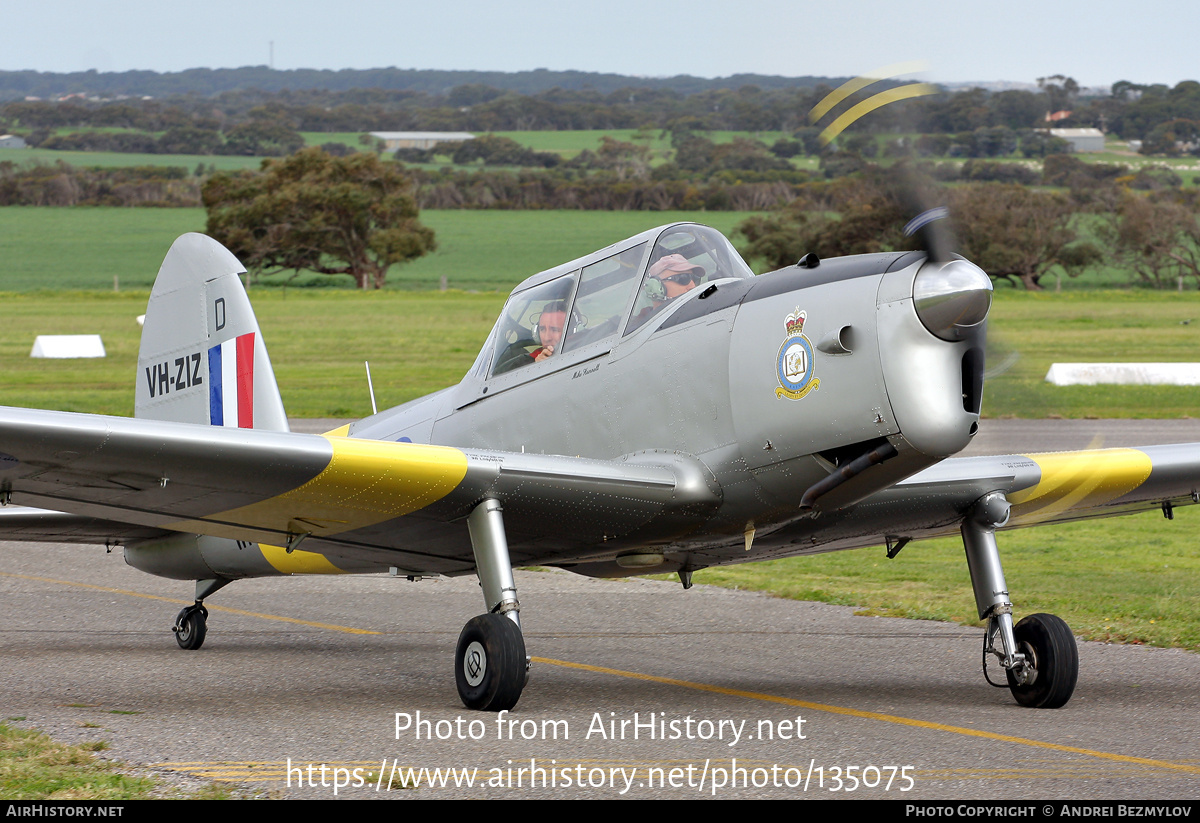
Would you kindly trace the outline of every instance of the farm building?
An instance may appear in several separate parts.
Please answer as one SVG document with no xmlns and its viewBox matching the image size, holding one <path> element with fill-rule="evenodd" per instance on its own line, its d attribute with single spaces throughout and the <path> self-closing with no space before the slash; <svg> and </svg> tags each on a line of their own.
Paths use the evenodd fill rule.
<svg viewBox="0 0 1200 823">
<path fill-rule="evenodd" d="M 371 132 L 370 136 L 384 141 L 387 150 L 392 151 L 402 148 L 413 148 L 426 150 L 441 142 L 461 142 L 474 139 L 474 134 L 462 132 L 384 132 Z"/>
<path fill-rule="evenodd" d="M 1051 136 L 1068 141 L 1072 147 L 1072 151 L 1077 153 L 1088 152 L 1104 152 L 1104 134 L 1097 128 L 1055 128 L 1047 130 Z"/>
<path fill-rule="evenodd" d="M 15 135 L 5 134 L 0 136 L 0 148 L 26 148 L 27 145 L 23 138 Z"/>
</svg>

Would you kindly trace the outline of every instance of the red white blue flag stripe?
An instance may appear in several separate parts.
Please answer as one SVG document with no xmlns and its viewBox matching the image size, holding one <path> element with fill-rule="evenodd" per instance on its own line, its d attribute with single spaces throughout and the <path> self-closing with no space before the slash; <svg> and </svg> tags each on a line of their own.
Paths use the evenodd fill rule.
<svg viewBox="0 0 1200 823">
<path fill-rule="evenodd" d="M 253 428 L 254 361 L 255 333 L 251 332 L 226 341 L 208 350 L 208 360 L 211 425 L 245 428 Z"/>
</svg>

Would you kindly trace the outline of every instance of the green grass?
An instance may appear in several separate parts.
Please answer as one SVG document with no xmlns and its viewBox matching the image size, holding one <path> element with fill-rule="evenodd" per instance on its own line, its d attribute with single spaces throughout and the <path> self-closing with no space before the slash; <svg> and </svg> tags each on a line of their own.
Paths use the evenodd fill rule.
<svg viewBox="0 0 1200 823">
<path fill-rule="evenodd" d="M 52 164 L 59 160 L 77 167 L 112 167 L 145 166 L 182 167 L 192 172 L 198 165 L 213 166 L 222 171 L 259 168 L 263 158 L 234 156 L 153 154 L 110 152 L 62 151 L 46 149 L 28 148 L 17 150 L 7 150 L 0 158 L 23 164 L 30 161 Z"/>
<path fill-rule="evenodd" d="M 1192 291 L 1180 293 L 1147 291 L 1036 293 L 998 290 L 989 323 L 989 368 L 999 368 L 1007 359 L 1011 366 L 990 378 L 984 390 L 984 416 L 1030 418 L 1059 417 L 1077 418 L 1098 417 L 1171 418 L 1200 416 L 1200 387 L 1170 386 L 1054 386 L 1044 381 L 1046 373 L 1053 362 L 1191 362 L 1200 359 L 1200 293 Z"/>
<path fill-rule="evenodd" d="M 10 800 L 128 800 L 160 798 L 220 799 L 231 797 L 229 789 L 214 785 L 193 794 L 184 794 L 151 778 L 131 775 L 121 763 L 97 759 L 95 752 L 107 749 L 107 744 L 100 740 L 78 745 L 61 744 L 38 732 L 18 728 L 6 723 L 0 723 L 0 797 Z"/>
<path fill-rule="evenodd" d="M 252 295 L 288 412 L 297 417 L 364 417 L 371 411 L 362 361 L 370 359 L 377 400 L 385 408 L 456 383 L 472 364 L 504 300 L 503 293 L 373 293 L 256 289 Z M 132 392 L 140 334 L 135 317 L 144 312 L 147 292 L 75 292 L 2 295 L 6 321 L 0 332 L 0 368 L 4 375 L 0 404 L 121 415 L 132 414 Z M 84 360 L 34 360 L 28 354 L 38 333 L 100 333 L 107 349 L 107 358 Z"/>
<path fill-rule="evenodd" d="M 347 290 L 257 288 L 251 292 L 289 413 L 298 417 L 364 416 L 370 408 L 361 361 L 370 359 L 379 403 L 387 407 L 456 383 L 473 361 L 505 298 L 505 291 L 364 293 Z M 1105 417 L 1148 418 L 1200 416 L 1200 388 L 1170 386 L 1104 386 L 1054 387 L 1043 380 L 1050 363 L 1105 359 L 1193 361 L 1200 350 L 1200 295 L 1195 293 L 1095 292 L 1067 294 L 1000 294 L 996 300 L 991 321 L 991 367 L 1009 361 L 1010 367 L 988 380 L 983 413 L 991 417 Z M 140 331 L 133 318 L 145 311 L 146 291 L 3 294 L 6 322 L 0 330 L 0 367 L 4 373 L 2 404 L 117 414 L 131 414 L 134 373 Z M 69 332 L 102 334 L 109 356 L 102 360 L 32 360 L 28 355 L 36 335 Z"/>
<path fill-rule="evenodd" d="M 1183 648 L 1200 652 L 1200 555 L 1195 548 L 1195 533 L 1200 524 L 1200 510 L 1177 509 L 1171 522 L 1158 513 L 1001 532 L 998 538 L 1005 574 L 1018 616 L 1045 611 L 1060 615 L 1082 639 Z M 961 540 L 957 537 L 915 542 L 889 561 L 882 547 L 697 571 L 694 582 L 767 592 L 783 597 L 858 606 L 860 613 L 979 624 Z"/>
<path fill-rule="evenodd" d="M 39 289 L 112 289 L 114 276 L 118 277 L 121 288 L 150 288 L 167 249 L 177 236 L 188 231 L 203 231 L 205 223 L 204 209 L 0 207 L 0 291 L 25 291 Z"/>
<path fill-rule="evenodd" d="M 427 211 L 422 212 L 421 220 L 436 231 L 439 250 L 398 270 L 388 281 L 393 288 L 435 288 L 444 273 L 451 287 L 467 289 L 499 289 L 507 291 L 529 275 L 568 261 L 657 226 L 680 221 L 702 222 L 728 234 L 750 214 L 746 212 L 632 212 L 560 211 Z"/>
<path fill-rule="evenodd" d="M 366 132 L 299 132 L 308 146 L 320 146 L 327 143 L 342 143 L 360 152 L 366 148 L 359 142 L 361 135 Z"/>
<path fill-rule="evenodd" d="M 446 211 L 423 211 L 421 219 L 437 233 L 439 248 L 434 254 L 392 272 L 389 289 L 436 289 L 444 275 L 452 288 L 508 290 L 528 276 L 658 225 L 683 220 L 704 222 L 728 233 L 750 214 L 744 212 Z M 114 276 L 118 276 L 121 288 L 150 288 L 167 249 L 180 233 L 205 230 L 204 209 L 140 209 L 97 207 L 0 207 L 0 291 L 25 291 L 39 289 L 112 289 Z M 338 288 L 353 289 L 352 278 L 309 274 L 300 276 L 298 283 L 330 284 Z M 280 284 L 290 281 L 290 273 L 263 281 Z"/>
<path fill-rule="evenodd" d="M 609 130 L 516 131 L 495 132 L 499 136 L 508 137 L 533 150 L 555 152 L 569 158 L 577 154 L 584 149 L 598 150 L 603 135 L 619 141 L 648 145 L 654 155 L 661 156 L 672 148 L 670 136 L 657 129 L 649 129 L 643 132 L 633 129 L 613 129 Z M 760 132 L 715 131 L 697 133 L 702 136 L 717 143 L 731 142 L 739 136 L 757 140 L 769 146 L 779 139 L 790 135 L 784 132 L 774 131 Z M 637 134 L 650 135 L 648 140 L 634 139 Z"/>
</svg>

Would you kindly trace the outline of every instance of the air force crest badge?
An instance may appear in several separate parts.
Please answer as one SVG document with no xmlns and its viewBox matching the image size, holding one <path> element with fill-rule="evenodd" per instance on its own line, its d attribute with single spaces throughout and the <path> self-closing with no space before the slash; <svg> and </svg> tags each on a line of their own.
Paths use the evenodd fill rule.
<svg viewBox="0 0 1200 823">
<path fill-rule="evenodd" d="M 820 381 L 813 376 L 814 366 L 813 345 L 803 333 L 803 329 L 806 319 L 806 312 L 797 309 L 786 317 L 784 323 L 787 336 L 780 348 L 777 360 L 777 375 L 780 386 L 775 389 L 776 396 L 797 400 L 818 389 Z"/>
</svg>

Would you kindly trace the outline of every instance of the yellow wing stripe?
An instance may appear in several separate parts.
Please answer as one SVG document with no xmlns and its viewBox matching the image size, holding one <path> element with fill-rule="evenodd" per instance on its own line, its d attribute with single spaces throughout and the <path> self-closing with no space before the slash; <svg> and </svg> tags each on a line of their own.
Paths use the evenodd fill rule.
<svg viewBox="0 0 1200 823">
<path fill-rule="evenodd" d="M 288 492 L 239 508 L 209 515 L 212 520 L 287 533 L 324 536 L 351 531 L 411 513 L 444 498 L 460 484 L 467 472 L 467 457 L 461 450 L 446 447 L 357 439 L 325 435 L 332 446 L 332 457 L 326 468 L 308 482 Z M 206 521 L 181 521 L 166 528 L 223 536 L 235 536 L 236 527 L 222 527 Z"/>
<path fill-rule="evenodd" d="M 1151 458 L 1143 452 L 1133 449 L 1105 449 L 1028 455 L 1041 469 L 1041 479 L 1035 486 L 1007 495 L 1013 506 L 1013 521 L 1024 524 L 1049 520 L 1074 507 L 1090 507 L 1108 503 L 1136 489 L 1149 477 L 1152 467 Z"/>
<path fill-rule="evenodd" d="M 295 549 L 290 555 L 284 547 L 262 544 L 258 545 L 265 559 L 278 571 L 283 574 L 344 574 L 343 570 L 338 568 L 322 554 Z"/>
</svg>

